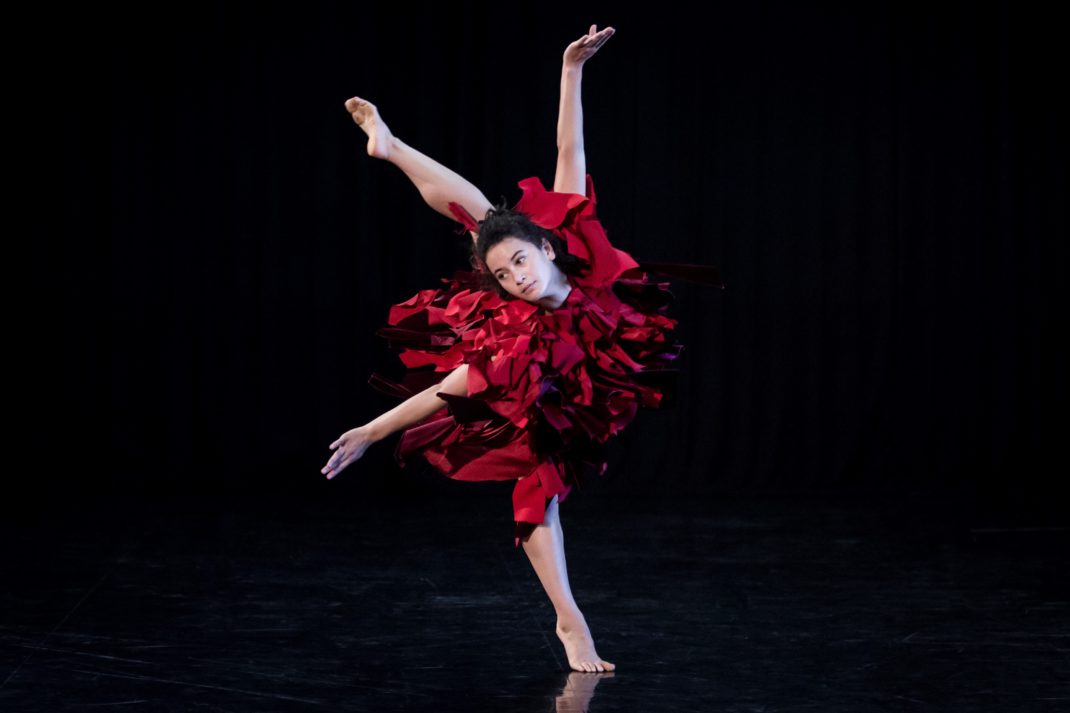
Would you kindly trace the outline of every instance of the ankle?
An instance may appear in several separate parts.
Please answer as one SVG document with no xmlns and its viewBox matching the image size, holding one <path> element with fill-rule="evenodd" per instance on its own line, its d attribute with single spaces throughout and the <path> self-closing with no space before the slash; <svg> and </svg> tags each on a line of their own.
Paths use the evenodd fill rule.
<svg viewBox="0 0 1070 713">
<path fill-rule="evenodd" d="M 559 613 L 557 619 L 556 627 L 558 631 L 566 633 L 583 629 L 585 622 L 583 615 L 578 609 L 571 612 Z"/>
</svg>

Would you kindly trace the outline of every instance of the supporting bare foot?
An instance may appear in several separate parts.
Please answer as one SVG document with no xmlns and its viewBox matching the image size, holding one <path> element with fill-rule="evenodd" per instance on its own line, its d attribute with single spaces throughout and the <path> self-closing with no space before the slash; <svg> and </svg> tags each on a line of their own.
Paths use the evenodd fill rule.
<svg viewBox="0 0 1070 713">
<path fill-rule="evenodd" d="M 367 152 L 371 156 L 388 160 L 393 136 L 389 129 L 379 115 L 377 108 L 369 102 L 358 97 L 352 97 L 345 102 L 345 107 L 351 114 L 355 122 L 368 136 Z"/>
<path fill-rule="evenodd" d="M 602 660 L 596 652 L 593 640 L 585 620 L 581 614 L 577 616 L 559 616 L 557 621 L 556 632 L 563 644 L 572 670 L 587 672 L 602 672 L 615 670 L 615 664 Z"/>
</svg>

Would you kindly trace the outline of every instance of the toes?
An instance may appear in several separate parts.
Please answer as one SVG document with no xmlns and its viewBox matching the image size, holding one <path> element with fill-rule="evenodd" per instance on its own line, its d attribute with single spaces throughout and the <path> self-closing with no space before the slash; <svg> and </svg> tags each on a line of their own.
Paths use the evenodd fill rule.
<svg viewBox="0 0 1070 713">
<path fill-rule="evenodd" d="M 572 669 L 577 671 L 590 673 L 603 672 L 607 672 L 615 670 L 615 664 L 600 660 L 598 662 L 584 661 L 577 664 L 572 664 Z"/>
</svg>

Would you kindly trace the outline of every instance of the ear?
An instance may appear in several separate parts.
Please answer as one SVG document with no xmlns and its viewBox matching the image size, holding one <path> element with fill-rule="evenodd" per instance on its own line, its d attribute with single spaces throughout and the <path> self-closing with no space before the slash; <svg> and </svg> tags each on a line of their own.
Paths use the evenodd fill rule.
<svg viewBox="0 0 1070 713">
<path fill-rule="evenodd" d="M 555 252 L 551 243 L 546 238 L 542 238 L 542 247 L 544 251 L 551 260 L 555 259 Z"/>
</svg>

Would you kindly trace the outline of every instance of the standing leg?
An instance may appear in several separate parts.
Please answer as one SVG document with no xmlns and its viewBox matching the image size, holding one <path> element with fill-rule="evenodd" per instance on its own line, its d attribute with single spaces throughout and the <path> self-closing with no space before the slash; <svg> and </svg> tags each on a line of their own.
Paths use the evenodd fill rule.
<svg viewBox="0 0 1070 713">
<path fill-rule="evenodd" d="M 428 205 L 441 214 L 455 220 L 448 207 L 449 202 L 459 202 L 476 220 L 481 220 L 492 205 L 479 189 L 458 174 L 406 144 L 391 133 L 373 104 L 358 97 L 353 97 L 345 102 L 346 109 L 350 112 L 355 122 L 369 137 L 367 149 L 369 155 L 389 161 L 400 168 L 415 185 Z"/>
<path fill-rule="evenodd" d="M 557 495 L 546 509 L 544 522 L 536 527 L 524 544 L 524 548 L 533 566 L 556 611 L 557 619 L 556 633 L 563 643 L 572 670 L 589 672 L 612 671 L 616 665 L 603 660 L 596 653 L 593 639 L 585 620 L 572 595 L 569 584 L 564 549 L 564 537 L 559 518 Z"/>
</svg>

